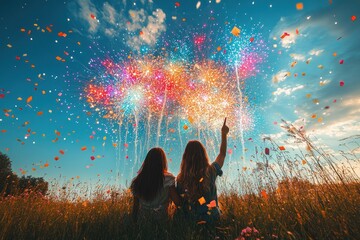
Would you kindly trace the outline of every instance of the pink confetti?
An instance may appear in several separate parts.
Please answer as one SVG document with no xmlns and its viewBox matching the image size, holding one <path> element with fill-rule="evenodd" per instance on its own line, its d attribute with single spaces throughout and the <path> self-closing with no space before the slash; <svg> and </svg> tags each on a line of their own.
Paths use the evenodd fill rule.
<svg viewBox="0 0 360 240">
<path fill-rule="evenodd" d="M 340 86 L 343 87 L 344 85 L 344 81 L 342 79 L 340 82 Z"/>
</svg>

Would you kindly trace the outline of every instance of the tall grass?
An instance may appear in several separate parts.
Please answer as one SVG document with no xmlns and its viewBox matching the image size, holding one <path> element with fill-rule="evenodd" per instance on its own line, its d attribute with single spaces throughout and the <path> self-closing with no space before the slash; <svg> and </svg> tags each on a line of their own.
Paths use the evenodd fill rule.
<svg viewBox="0 0 360 240">
<path fill-rule="evenodd" d="M 131 217 L 132 198 L 128 190 L 116 191 L 98 190 L 93 199 L 70 198 L 69 190 L 63 188 L 63 195 L 45 196 L 28 191 L 20 196 L 3 196 L 0 201 L 0 239 L 233 239 L 237 238 L 245 227 L 255 228 L 260 232 L 256 236 L 252 234 L 244 235 L 244 239 L 360 239 L 360 184 L 355 169 L 351 166 L 359 163 L 359 159 L 352 149 L 331 154 L 315 146 L 304 133 L 285 122 L 285 128 L 290 136 L 301 146 L 305 146 L 307 150 L 295 154 L 287 150 L 279 150 L 279 146 L 269 138 L 264 139 L 271 152 L 268 156 L 264 152 L 262 148 L 258 148 L 257 154 L 253 156 L 256 167 L 251 170 L 246 168 L 239 169 L 237 183 L 231 186 L 225 183 L 226 179 L 219 183 L 222 190 L 219 200 L 223 214 L 220 222 L 216 227 L 203 224 L 190 223 L 180 218 L 174 218 L 166 223 L 158 224 L 153 221 L 134 223 Z"/>
</svg>

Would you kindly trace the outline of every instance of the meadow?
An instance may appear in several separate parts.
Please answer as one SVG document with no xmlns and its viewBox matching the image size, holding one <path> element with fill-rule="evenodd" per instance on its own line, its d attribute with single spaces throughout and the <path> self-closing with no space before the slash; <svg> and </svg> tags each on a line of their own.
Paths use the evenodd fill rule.
<svg viewBox="0 0 360 240">
<path fill-rule="evenodd" d="M 210 226 L 205 223 L 191 223 L 172 216 L 170 221 L 160 225 L 153 222 L 134 223 L 131 217 L 132 198 L 129 190 L 104 190 L 103 186 L 94 192 L 91 200 L 78 197 L 69 198 L 71 189 L 64 188 L 59 196 L 48 195 L 44 196 L 30 189 L 18 196 L 3 196 L 0 200 L 0 239 L 237 239 L 360 239 L 360 183 L 355 169 L 360 160 L 356 153 L 359 148 L 355 136 L 347 146 L 348 151 L 341 151 L 331 154 L 311 142 L 304 133 L 291 126 L 287 126 L 288 133 L 299 145 L 299 152 L 295 154 L 283 149 L 269 138 L 264 140 L 269 144 L 268 154 L 264 153 L 264 149 L 259 149 L 254 169 L 240 168 L 237 183 L 229 184 L 224 176 L 218 183 L 220 190 L 219 203 L 223 214 L 220 223 L 216 226 Z M 174 213 L 175 207 L 171 206 L 170 212 Z"/>
</svg>

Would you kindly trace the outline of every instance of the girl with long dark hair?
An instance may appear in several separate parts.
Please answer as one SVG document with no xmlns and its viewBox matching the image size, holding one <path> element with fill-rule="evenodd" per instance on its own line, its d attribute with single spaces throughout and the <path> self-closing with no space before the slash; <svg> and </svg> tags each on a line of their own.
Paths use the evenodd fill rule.
<svg viewBox="0 0 360 240">
<path fill-rule="evenodd" d="M 167 210 L 171 199 L 176 205 L 180 205 L 180 198 L 175 189 L 175 179 L 174 175 L 167 171 L 167 161 L 165 153 L 161 148 L 152 148 L 148 153 L 136 177 L 132 181 L 130 189 L 131 189 L 134 199 L 133 212 L 132 212 L 134 220 L 138 220 L 138 215 L 150 217 L 160 220 L 164 220 L 168 218 L 168 214 Z"/>
</svg>

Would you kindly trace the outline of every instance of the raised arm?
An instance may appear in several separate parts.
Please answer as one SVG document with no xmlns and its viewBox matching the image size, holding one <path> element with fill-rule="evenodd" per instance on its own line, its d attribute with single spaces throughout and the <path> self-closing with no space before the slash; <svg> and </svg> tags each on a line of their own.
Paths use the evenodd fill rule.
<svg viewBox="0 0 360 240">
<path fill-rule="evenodd" d="M 226 124 L 226 119 L 225 117 L 224 123 L 221 130 L 221 142 L 219 155 L 217 157 L 215 161 L 216 162 L 218 163 L 221 168 L 223 166 L 226 155 L 227 145 L 227 135 L 229 131 L 229 129 L 227 125 Z"/>
</svg>

